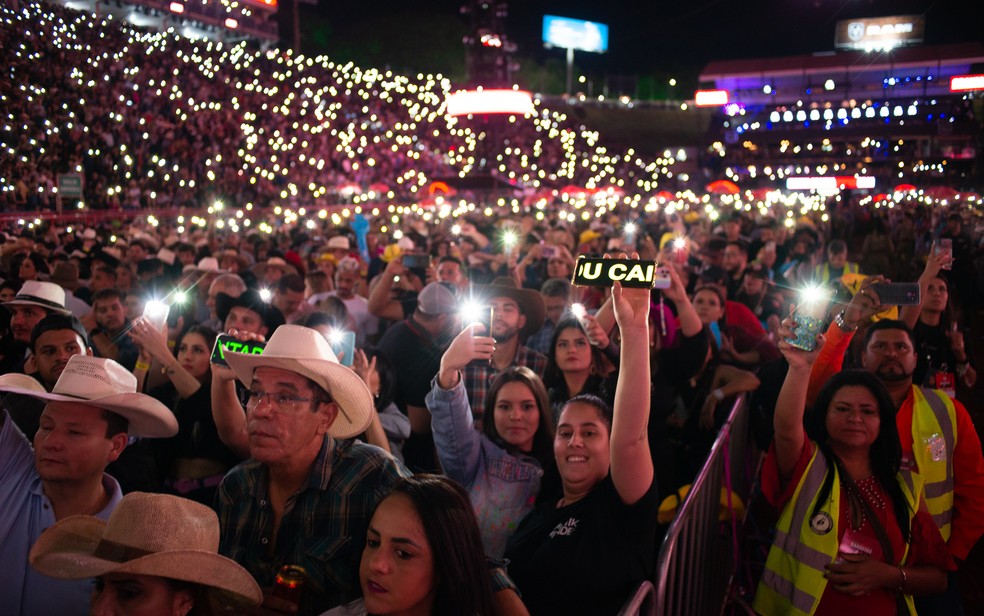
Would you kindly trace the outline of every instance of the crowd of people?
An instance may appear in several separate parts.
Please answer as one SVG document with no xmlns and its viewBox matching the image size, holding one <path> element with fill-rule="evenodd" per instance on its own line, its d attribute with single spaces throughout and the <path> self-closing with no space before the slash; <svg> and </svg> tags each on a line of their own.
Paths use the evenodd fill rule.
<svg viewBox="0 0 984 616">
<path fill-rule="evenodd" d="M 736 400 L 745 399 L 764 458 L 761 491 L 779 520 L 753 605 L 761 614 L 959 614 L 970 592 L 959 576 L 984 531 L 984 460 L 972 413 L 980 411 L 975 356 L 984 253 L 977 199 L 939 201 L 900 195 L 888 205 L 860 195 L 822 197 L 662 194 L 644 200 L 604 191 L 598 199 L 561 191 L 485 206 L 465 200 L 429 208 L 376 204 L 318 215 L 301 211 L 327 193 L 359 202 L 385 176 L 394 202 L 424 189 L 430 179 L 475 165 L 482 147 L 473 128 L 434 116 L 442 79 L 417 79 L 130 31 L 66 9 L 30 4 L 16 13 L 4 9 L 0 38 L 12 65 L 2 86 L 9 111 L 3 131 L 3 205 L 35 211 L 50 206 L 54 174 L 74 165 L 87 179 L 85 202 L 132 209 L 132 214 L 89 224 L 15 221 L 0 236 L 0 496 L 7 506 L 0 522 L 0 614 L 614 614 L 654 571 L 664 503 L 693 481 Z M 642 161 L 572 144 L 578 130 L 546 112 L 524 127 L 494 127 L 510 145 L 498 171 L 590 186 L 624 176 L 641 188 L 665 172 Z M 664 278 L 655 289 L 572 285 L 579 256 L 654 260 Z M 195 218 L 143 216 L 144 208 L 169 204 L 194 207 Z M 887 282 L 911 283 L 897 300 Z"/>
<path fill-rule="evenodd" d="M 63 207 L 73 209 L 81 202 L 84 209 L 203 208 L 217 202 L 298 208 L 322 203 L 357 203 L 373 198 L 424 198 L 434 180 L 478 172 L 528 187 L 607 186 L 627 177 L 640 191 L 667 177 L 667 161 L 645 161 L 629 152 L 611 152 L 598 143 L 600 137 L 564 114 L 539 106 L 533 116 L 494 123 L 476 118 L 450 118 L 440 111 L 453 84 L 441 75 L 406 76 L 282 52 L 253 50 L 245 43 L 233 45 L 182 39 L 166 32 L 150 33 L 57 5 L 24 3 L 18 12 L 2 7 L 0 41 L 9 69 L 0 80 L 5 119 L 0 127 L 0 203 L 5 211 L 55 209 L 59 174 L 78 173 L 84 177 L 82 199 L 64 199 Z"/>
<path fill-rule="evenodd" d="M 856 200 L 787 223 L 721 203 L 713 214 L 685 203 L 652 211 L 623 208 L 589 222 L 570 222 L 534 206 L 514 218 L 482 212 L 436 222 L 408 213 L 394 231 L 391 219 L 366 217 L 364 230 L 326 220 L 243 234 L 136 219 L 125 233 L 111 226 L 12 228 L 2 249 L 2 364 L 4 472 L 0 482 L 20 531 L 10 534 L 5 587 L 18 613 L 86 611 L 86 584 L 57 594 L 55 578 L 97 577 L 92 609 L 118 594 L 115 568 L 61 570 L 44 538 L 83 513 L 98 532 L 127 498 L 159 498 L 175 516 L 204 516 L 183 501 L 197 501 L 217 517 L 218 539 L 207 550 L 235 580 L 245 570 L 258 585 L 223 594 L 212 579 L 174 577 L 168 596 L 184 605 L 263 603 L 254 610 L 387 614 L 391 601 L 413 598 L 427 614 L 446 601 L 482 613 L 614 613 L 639 581 L 653 576 L 660 502 L 694 479 L 737 395 L 744 395 L 756 420 L 754 434 L 769 453 L 763 473 L 763 493 L 781 512 L 777 538 L 755 601 L 761 613 L 816 613 L 917 602 L 921 613 L 948 613 L 960 603 L 956 572 L 984 531 L 984 466 L 977 432 L 963 402 L 973 403 L 977 377 L 968 336 L 974 320 L 981 245 L 965 228 L 977 223 L 972 209 L 918 207 L 874 210 Z M 659 290 L 572 286 L 578 256 L 628 253 L 663 264 L 668 280 Z M 815 349 L 804 351 L 795 309 L 811 288 L 830 298 Z M 299 605 L 286 602 L 275 583 L 286 565 L 307 572 Z M 909 242 L 915 264 L 864 257 L 879 234 L 892 246 Z M 917 301 L 895 306 L 878 298 L 886 280 L 914 282 Z M 445 566 L 473 577 L 449 585 Z M 430 526 L 434 507 L 450 518 Z M 572 582 L 590 593 L 557 592 Z M 474 594 L 444 594 L 471 583 Z M 246 351 L 256 341 L 267 343 L 260 354 Z M 805 549 L 825 556 L 804 562 Z M 816 599 L 807 610 L 801 591 Z"/>
</svg>

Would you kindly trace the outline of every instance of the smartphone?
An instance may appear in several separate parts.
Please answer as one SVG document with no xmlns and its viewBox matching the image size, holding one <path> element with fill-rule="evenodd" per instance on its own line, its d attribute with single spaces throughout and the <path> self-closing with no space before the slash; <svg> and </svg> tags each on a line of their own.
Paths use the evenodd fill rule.
<svg viewBox="0 0 984 616">
<path fill-rule="evenodd" d="M 796 326 L 793 338 L 787 338 L 786 342 L 792 346 L 807 351 L 813 351 L 816 347 L 816 337 L 822 330 L 830 303 L 830 293 L 818 293 L 817 288 L 807 291 L 801 291 L 799 300 L 794 315 Z"/>
<path fill-rule="evenodd" d="M 146 302 L 142 316 L 155 330 L 162 331 L 168 321 L 168 317 L 170 312 L 170 307 L 165 303 L 160 301 L 152 300 Z"/>
<path fill-rule="evenodd" d="M 402 255 L 402 263 L 409 271 L 422 280 L 426 280 L 427 275 L 426 271 L 430 264 L 430 256 L 426 254 L 416 253 L 410 253 Z"/>
<path fill-rule="evenodd" d="M 919 305 L 921 301 L 921 290 L 918 283 L 913 282 L 911 283 L 881 283 L 873 284 L 871 288 L 878 296 L 880 301 L 883 306 L 902 306 Z"/>
<path fill-rule="evenodd" d="M 335 329 L 329 334 L 328 339 L 332 350 L 343 366 L 351 367 L 354 361 L 355 339 L 355 332 L 341 329 Z"/>
<path fill-rule="evenodd" d="M 541 257 L 545 259 L 549 259 L 555 257 L 557 254 L 557 247 L 553 245 L 546 244 L 543 242 L 541 242 Z"/>
<path fill-rule="evenodd" d="M 492 325 L 494 314 L 494 308 L 490 306 L 480 308 L 477 316 L 468 323 L 464 324 L 467 326 L 477 322 L 485 327 L 477 334 L 477 336 L 487 337 L 491 336 Z"/>
<path fill-rule="evenodd" d="M 952 247 L 952 238 L 939 238 L 934 245 L 934 250 L 937 255 L 944 255 L 948 257 L 948 262 L 940 269 L 950 270 L 952 266 L 952 260 L 953 256 Z"/>
<path fill-rule="evenodd" d="M 226 351 L 250 354 L 261 354 L 266 345 L 265 342 L 253 340 L 241 340 L 227 334 L 218 335 L 214 344 L 210 361 L 213 364 L 228 366 L 225 356 Z"/>
<path fill-rule="evenodd" d="M 582 255 L 577 258 L 571 283 L 575 286 L 609 287 L 617 280 L 626 288 L 653 288 L 656 278 L 656 262 L 651 260 L 627 259 L 607 259 L 599 257 L 589 257 Z"/>
<path fill-rule="evenodd" d="M 428 254 L 411 253 L 402 255 L 402 264 L 409 269 L 426 269 L 430 264 L 430 258 Z"/>
<path fill-rule="evenodd" d="M 664 266 L 657 266 L 654 281 L 653 288 L 662 290 L 670 288 L 671 282 L 670 272 L 668 268 Z"/>
</svg>

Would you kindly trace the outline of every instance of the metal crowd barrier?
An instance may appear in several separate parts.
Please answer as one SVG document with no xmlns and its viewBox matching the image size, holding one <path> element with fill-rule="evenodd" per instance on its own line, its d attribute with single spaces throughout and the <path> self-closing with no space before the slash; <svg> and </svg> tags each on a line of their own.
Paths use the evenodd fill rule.
<svg viewBox="0 0 984 616">
<path fill-rule="evenodd" d="M 661 616 L 718 616 L 722 611 L 738 559 L 738 531 L 743 515 L 726 515 L 739 504 L 733 498 L 729 506 L 727 496 L 722 496 L 722 488 L 728 487 L 747 505 L 761 456 L 749 429 L 749 411 L 744 395 L 736 400 L 710 451 L 708 457 L 666 534 L 658 557 L 656 575 L 656 615 Z"/>
</svg>

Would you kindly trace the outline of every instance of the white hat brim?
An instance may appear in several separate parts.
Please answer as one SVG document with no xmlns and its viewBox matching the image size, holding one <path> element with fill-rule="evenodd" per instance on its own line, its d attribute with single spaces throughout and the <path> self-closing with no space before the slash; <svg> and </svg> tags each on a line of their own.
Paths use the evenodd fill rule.
<svg viewBox="0 0 984 616">
<path fill-rule="evenodd" d="M 167 438 L 175 436 L 179 430 L 175 416 L 168 407 L 150 396 L 138 393 L 117 394 L 97 399 L 90 399 L 38 391 L 24 388 L 0 385 L 0 391 L 18 394 L 49 401 L 78 403 L 113 412 L 128 420 L 128 435 L 150 438 Z"/>
<path fill-rule="evenodd" d="M 1 303 L 4 306 L 36 306 L 52 312 L 58 313 L 66 316 L 72 314 L 70 310 L 66 308 L 60 308 L 38 302 L 27 300 L 21 300 L 16 299 Z"/>
<path fill-rule="evenodd" d="M 362 433 L 367 429 L 375 411 L 368 387 L 354 371 L 338 363 L 326 360 L 308 359 L 301 359 L 290 357 L 248 354 L 227 352 L 225 356 L 229 366 L 233 370 L 237 377 L 247 388 L 251 387 L 254 370 L 260 367 L 269 367 L 297 373 L 310 379 L 329 393 L 339 407 L 339 413 L 327 432 L 335 439 L 346 439 L 354 437 Z"/>
</svg>

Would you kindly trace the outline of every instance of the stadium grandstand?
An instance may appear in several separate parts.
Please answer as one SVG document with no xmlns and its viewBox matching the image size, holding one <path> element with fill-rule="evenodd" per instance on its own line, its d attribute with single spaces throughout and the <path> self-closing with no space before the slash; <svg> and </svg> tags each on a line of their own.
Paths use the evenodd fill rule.
<svg viewBox="0 0 984 616">
<path fill-rule="evenodd" d="M 878 192 L 885 192 L 897 185 L 944 185 L 967 188 L 979 184 L 980 98 L 975 106 L 972 93 L 951 90 L 951 78 L 976 72 L 984 60 L 984 45 L 977 43 L 904 47 L 885 50 L 847 50 L 803 56 L 710 62 L 700 74 L 701 88 L 728 93 L 709 130 L 710 166 L 738 183 L 774 185 L 792 176 L 874 176 Z"/>
</svg>

